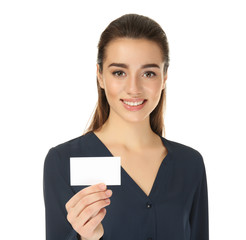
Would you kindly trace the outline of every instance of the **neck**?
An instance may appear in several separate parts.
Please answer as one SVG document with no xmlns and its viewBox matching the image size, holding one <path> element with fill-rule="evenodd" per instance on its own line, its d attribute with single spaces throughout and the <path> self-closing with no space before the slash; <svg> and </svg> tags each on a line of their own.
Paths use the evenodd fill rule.
<svg viewBox="0 0 246 240">
<path fill-rule="evenodd" d="M 111 114 L 100 130 L 100 134 L 104 136 L 104 139 L 108 142 L 123 146 L 127 149 L 134 150 L 141 150 L 145 148 L 153 145 L 156 141 L 160 141 L 158 135 L 152 131 L 149 120 L 149 116 L 143 120 L 134 122 L 135 121 L 127 121 L 123 119 L 117 115 L 112 116 Z"/>
</svg>

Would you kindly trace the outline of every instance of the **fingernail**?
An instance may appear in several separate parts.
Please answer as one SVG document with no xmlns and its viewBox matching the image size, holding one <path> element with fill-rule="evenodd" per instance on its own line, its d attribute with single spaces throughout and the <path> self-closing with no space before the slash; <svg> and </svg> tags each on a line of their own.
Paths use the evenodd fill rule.
<svg viewBox="0 0 246 240">
<path fill-rule="evenodd" d="M 108 199 L 105 200 L 106 203 L 110 203 L 110 200 Z"/>
<path fill-rule="evenodd" d="M 112 192 L 111 190 L 107 190 L 106 193 L 107 196 L 109 196 L 113 193 Z"/>
</svg>

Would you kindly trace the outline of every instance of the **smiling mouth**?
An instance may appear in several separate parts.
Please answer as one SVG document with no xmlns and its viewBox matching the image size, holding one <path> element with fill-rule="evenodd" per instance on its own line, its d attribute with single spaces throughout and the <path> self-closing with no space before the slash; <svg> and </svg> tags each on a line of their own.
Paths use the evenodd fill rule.
<svg viewBox="0 0 246 240">
<path fill-rule="evenodd" d="M 121 100 L 122 102 L 130 106 L 137 106 L 141 105 L 147 101 L 146 99 L 145 99 L 141 101 L 126 101 L 122 99 Z"/>
</svg>

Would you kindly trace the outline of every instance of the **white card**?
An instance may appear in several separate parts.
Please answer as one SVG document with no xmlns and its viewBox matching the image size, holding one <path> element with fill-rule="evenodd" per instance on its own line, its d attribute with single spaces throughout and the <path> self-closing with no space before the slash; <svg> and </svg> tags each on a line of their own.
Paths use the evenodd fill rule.
<svg viewBox="0 0 246 240">
<path fill-rule="evenodd" d="M 71 186 L 82 185 L 92 185 L 100 183 L 104 183 L 107 185 L 121 185 L 121 157 L 70 157 L 70 182 Z"/>
</svg>

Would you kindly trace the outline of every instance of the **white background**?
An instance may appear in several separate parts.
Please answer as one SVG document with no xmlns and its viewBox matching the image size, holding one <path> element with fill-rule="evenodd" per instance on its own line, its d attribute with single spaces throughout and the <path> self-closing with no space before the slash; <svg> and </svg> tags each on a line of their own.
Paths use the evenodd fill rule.
<svg viewBox="0 0 246 240">
<path fill-rule="evenodd" d="M 246 209 L 245 184 L 246 180 L 245 167 L 245 136 L 246 132 L 245 125 L 246 120 L 245 107 L 245 66 L 246 44 L 245 25 L 246 19 L 243 1 L 223 1 L 209 0 L 201 2 L 196 0 L 180 1 L 171 0 L 167 1 L 90 1 L 43 1 L 6 1 L 0 1 L 0 93 L 1 115 L 0 133 L 1 139 L 1 219 L 5 223 L 1 230 L 1 236 L 7 235 L 9 239 L 45 239 L 44 203 L 43 198 L 43 165 L 45 156 L 50 148 L 81 135 L 86 127 L 97 101 L 96 78 L 96 65 L 97 45 L 101 33 L 111 21 L 127 13 L 138 13 L 154 19 L 162 26 L 167 35 L 170 46 L 170 59 L 169 76 L 167 82 L 167 108 L 165 118 L 166 138 L 196 148 L 203 156 L 206 168 L 208 182 L 210 239 L 246 239 L 245 226 Z"/>
</svg>

